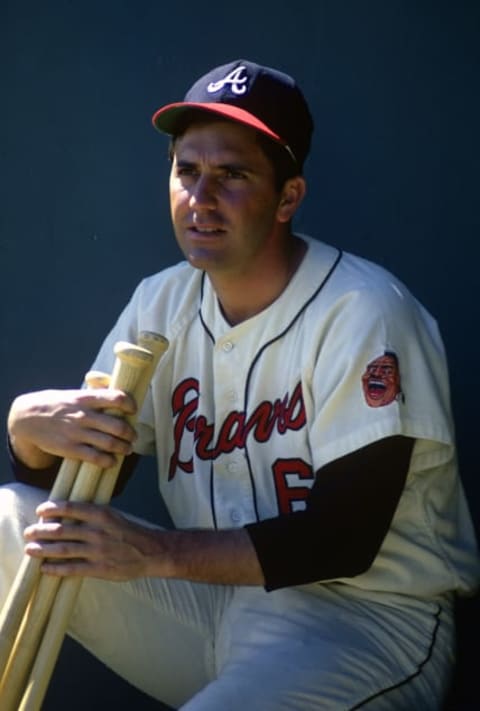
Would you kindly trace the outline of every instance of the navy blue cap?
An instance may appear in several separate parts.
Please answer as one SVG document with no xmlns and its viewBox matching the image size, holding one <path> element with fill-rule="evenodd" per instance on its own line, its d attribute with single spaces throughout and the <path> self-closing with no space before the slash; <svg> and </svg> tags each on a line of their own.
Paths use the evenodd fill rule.
<svg viewBox="0 0 480 711">
<path fill-rule="evenodd" d="M 285 147 L 301 169 L 308 154 L 313 130 L 313 121 L 306 100 L 293 78 L 283 72 L 245 60 L 240 59 L 213 69 L 194 83 L 181 102 L 168 104 L 156 111 L 152 120 L 155 127 L 160 131 L 174 136 L 180 122 L 188 111 L 195 109 L 216 114 L 249 126 L 263 133 Z"/>
</svg>

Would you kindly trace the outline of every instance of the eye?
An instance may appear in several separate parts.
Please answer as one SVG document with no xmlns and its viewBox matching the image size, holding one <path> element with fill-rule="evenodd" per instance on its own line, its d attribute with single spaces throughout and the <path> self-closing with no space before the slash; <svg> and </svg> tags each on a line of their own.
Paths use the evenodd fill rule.
<svg viewBox="0 0 480 711">
<path fill-rule="evenodd" d="M 180 177 L 187 177 L 196 175 L 198 172 L 194 166 L 192 165 L 177 165 L 176 171 L 176 175 Z"/>
<path fill-rule="evenodd" d="M 243 180 L 247 179 L 247 172 L 243 168 L 235 166 L 226 166 L 224 169 L 224 178 L 234 180 Z"/>
</svg>

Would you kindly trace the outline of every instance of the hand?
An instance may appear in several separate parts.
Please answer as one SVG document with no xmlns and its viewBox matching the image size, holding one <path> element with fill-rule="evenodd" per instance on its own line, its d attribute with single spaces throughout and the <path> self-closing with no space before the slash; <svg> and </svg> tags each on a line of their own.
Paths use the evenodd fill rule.
<svg viewBox="0 0 480 711">
<path fill-rule="evenodd" d="M 93 577 L 117 581 L 122 581 L 147 575 L 147 565 L 153 544 L 156 531 L 128 520 L 124 516 L 108 507 L 88 503 L 56 502 L 49 502 L 42 503 L 37 509 L 37 515 L 43 517 L 41 521 L 25 529 L 26 553 L 34 557 L 46 558 L 41 568 L 44 573 L 59 576 L 72 576 Z"/>
<path fill-rule="evenodd" d="M 128 455 L 132 450 L 132 444 L 136 436 L 134 428 L 123 419 L 104 411 L 112 408 L 126 415 L 134 415 L 136 408 L 134 400 L 124 392 L 113 389 L 84 389 L 80 390 L 47 390 L 20 395 L 13 403 L 8 418 L 8 431 L 15 454 L 28 466 L 40 468 L 50 465 L 56 457 L 68 458 L 85 461 L 104 468 L 115 465 L 115 454 Z"/>
<path fill-rule="evenodd" d="M 142 577 L 176 578 L 206 583 L 236 585 L 265 585 L 265 579 L 253 544 L 245 529 L 219 530 L 165 530 L 134 522 L 108 507 L 89 503 L 57 502 L 48 501 L 37 507 L 37 514 L 43 519 L 25 530 L 26 554 L 44 559 L 41 572 L 57 576 L 72 576 L 93 577 L 119 581 Z"/>
</svg>

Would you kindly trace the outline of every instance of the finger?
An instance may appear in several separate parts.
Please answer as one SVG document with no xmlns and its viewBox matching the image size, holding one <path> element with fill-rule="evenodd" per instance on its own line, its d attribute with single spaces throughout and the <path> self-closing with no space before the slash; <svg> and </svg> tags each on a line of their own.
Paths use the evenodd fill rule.
<svg viewBox="0 0 480 711">
<path fill-rule="evenodd" d="M 42 562 L 40 569 L 42 573 L 59 577 L 93 577 L 116 581 L 126 580 L 127 577 L 118 572 L 115 567 L 105 565 L 100 562 L 83 559 L 69 558 L 70 559 L 58 560 L 47 559 Z"/>
<path fill-rule="evenodd" d="M 44 559 L 44 562 L 51 565 L 51 572 L 55 566 L 57 568 L 62 568 L 62 574 L 65 574 L 65 566 L 72 562 L 75 565 L 82 561 L 84 570 L 87 565 L 98 565 L 98 563 L 92 563 L 88 556 L 89 547 L 82 543 L 74 542 L 49 542 L 43 543 L 39 541 L 35 541 L 27 543 L 24 550 L 26 554 L 33 558 Z"/>
<path fill-rule="evenodd" d="M 26 542 L 32 542 L 51 539 L 60 531 L 60 522 L 52 523 L 42 523 L 33 524 L 25 528 L 23 535 Z"/>
<path fill-rule="evenodd" d="M 132 449 L 130 445 L 120 445 L 115 448 L 119 451 L 110 453 L 96 448 L 83 442 L 74 442 L 57 437 L 49 442 L 45 449 L 48 452 L 55 455 L 95 465 L 101 469 L 106 469 L 115 466 L 118 461 L 118 456 L 131 454 Z"/>
<path fill-rule="evenodd" d="M 115 466 L 117 463 L 119 454 L 110 453 L 85 445 L 78 445 L 73 448 L 71 458 L 77 459 L 84 463 L 93 465 L 99 469 L 108 469 Z"/>
<path fill-rule="evenodd" d="M 95 559 L 101 556 L 106 542 L 105 534 L 99 531 L 83 525 L 74 525 L 57 522 L 55 523 L 42 523 L 29 527 L 24 531 L 25 545 L 25 551 L 35 557 L 46 557 L 54 559 L 75 558 Z"/>
<path fill-rule="evenodd" d="M 122 418 L 102 413 L 97 413 L 93 415 L 87 414 L 81 423 L 89 429 L 97 430 L 112 437 L 126 442 L 131 443 L 136 439 L 137 435 L 135 428 L 129 422 Z"/>
<path fill-rule="evenodd" d="M 133 441 L 136 436 L 136 431 L 128 421 L 122 417 L 95 410 L 94 409 L 82 408 L 68 415 L 69 425 L 67 430 L 71 436 L 78 436 L 78 433 L 84 430 L 99 430 L 115 437 L 129 441 Z"/>
<path fill-rule="evenodd" d="M 96 410 L 117 409 L 128 415 L 134 415 L 137 410 L 135 399 L 129 394 L 117 389 L 102 388 L 98 389 L 85 388 L 84 390 L 78 391 L 77 401 L 83 408 Z"/>
<path fill-rule="evenodd" d="M 116 518 L 109 507 L 86 502 L 62 501 L 44 501 L 36 508 L 36 514 L 41 518 L 47 520 L 47 519 L 66 518 L 76 522 L 87 523 L 99 529 L 111 527 Z M 38 525 L 34 524 L 33 528 Z"/>
<path fill-rule="evenodd" d="M 126 422 L 116 417 L 98 414 L 81 413 L 74 421 L 70 421 L 68 427 L 58 428 L 50 432 L 48 442 L 43 446 L 51 453 L 61 456 L 85 461 L 104 468 L 112 466 L 117 463 L 114 455 L 129 455 L 133 452 L 132 444 L 136 438 L 136 430 Z"/>
<path fill-rule="evenodd" d="M 74 437 L 74 443 L 76 438 L 79 446 L 83 446 L 92 447 L 102 452 L 125 455 L 132 453 L 132 444 L 135 438 L 134 436 L 129 434 L 132 439 L 122 438 L 102 430 L 92 429 L 88 429 L 79 433 L 77 437 Z"/>
<path fill-rule="evenodd" d="M 52 520 L 45 517 L 42 521 L 27 527 L 23 533 L 26 543 L 56 542 L 65 541 L 81 543 L 92 541 L 99 537 L 99 532 L 92 530 L 84 525 L 78 525 L 79 521 L 66 523 L 60 520 Z"/>
<path fill-rule="evenodd" d="M 40 568 L 42 573 L 48 575 L 52 575 L 58 577 L 100 577 L 95 575 L 95 567 L 86 561 L 81 559 L 79 560 L 71 560 L 59 562 L 54 562 L 47 560 L 43 562 Z"/>
</svg>

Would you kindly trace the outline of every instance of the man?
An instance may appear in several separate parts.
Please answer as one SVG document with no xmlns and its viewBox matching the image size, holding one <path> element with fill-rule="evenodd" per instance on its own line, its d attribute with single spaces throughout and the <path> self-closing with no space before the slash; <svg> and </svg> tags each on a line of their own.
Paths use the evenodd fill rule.
<svg viewBox="0 0 480 711">
<path fill-rule="evenodd" d="M 9 415 L 9 433 L 16 476 L 29 485 L 48 480 L 61 457 L 79 458 L 107 468 L 118 454 L 156 454 L 160 489 L 176 528 L 166 532 L 127 517 L 107 507 L 46 502 L 33 511 L 46 495 L 27 485 L 8 486 L 3 492 L 5 517 L 1 534 L 18 564 L 26 520 L 26 552 L 47 559 L 42 570 L 55 576 L 86 576 L 69 632 L 113 669 L 154 697 L 192 711 L 235 709 L 439 709 L 453 660 L 452 593 L 470 593 L 478 583 L 479 569 L 475 540 L 456 467 L 445 358 L 435 322 L 400 282 L 377 266 L 292 230 L 292 220 L 307 191 L 303 170 L 314 126 L 305 99 L 291 76 L 240 59 L 211 71 L 195 83 L 182 102 L 162 107 L 154 116 L 155 127 L 171 135 L 170 201 L 175 236 L 187 260 L 142 281 L 103 345 L 93 367 L 111 372 L 114 342 L 135 339 L 141 329 L 162 332 L 171 344 L 156 373 L 136 431 L 104 411 L 112 406 L 130 414 L 136 406 L 123 392 L 102 390 L 50 391 L 19 396 Z"/>
</svg>

